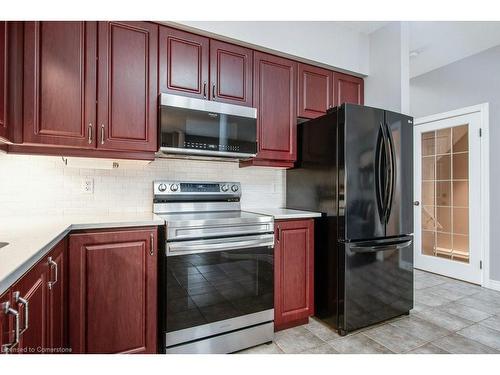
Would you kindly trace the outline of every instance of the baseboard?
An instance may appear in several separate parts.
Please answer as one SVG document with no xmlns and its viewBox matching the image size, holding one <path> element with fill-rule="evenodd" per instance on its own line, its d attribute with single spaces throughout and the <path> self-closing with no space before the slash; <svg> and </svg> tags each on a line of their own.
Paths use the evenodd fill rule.
<svg viewBox="0 0 500 375">
<path fill-rule="evenodd" d="M 485 284 L 483 286 L 486 288 L 498 291 L 500 291 L 500 281 L 493 280 L 489 279 L 491 280 L 486 280 Z"/>
</svg>

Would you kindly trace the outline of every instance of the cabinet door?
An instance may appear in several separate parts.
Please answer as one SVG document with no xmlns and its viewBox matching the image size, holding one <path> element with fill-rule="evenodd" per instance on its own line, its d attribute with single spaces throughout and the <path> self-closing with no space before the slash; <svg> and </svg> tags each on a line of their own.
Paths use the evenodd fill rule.
<svg viewBox="0 0 500 375">
<path fill-rule="evenodd" d="M 48 281 L 49 270 L 47 262 L 41 261 L 13 285 L 12 290 L 12 299 L 15 309 L 19 311 L 21 334 L 18 348 L 18 352 L 22 354 L 39 354 L 41 349 L 47 348 L 47 314 L 48 308 L 47 304 L 48 298 Z M 17 295 L 28 302 L 26 306 L 21 299 L 16 298 Z M 26 315 L 28 314 L 27 324 L 26 328 Z"/>
<path fill-rule="evenodd" d="M 73 353 L 155 353 L 157 341 L 156 319 L 157 311 L 157 235 L 156 229 L 74 234 L 69 237 L 69 289 L 72 300 L 70 307 L 70 343 Z"/>
<path fill-rule="evenodd" d="M 277 221 L 275 231 L 277 236 L 275 250 L 275 329 L 278 330 L 307 322 L 309 316 L 313 315 L 314 309 L 314 224 L 313 220 L 295 220 L 293 221 Z"/>
<path fill-rule="evenodd" d="M 105 150 L 136 151 L 157 151 L 157 74 L 158 26 L 152 23 L 142 22 L 99 22 L 99 28 L 98 101 L 98 148 Z"/>
<path fill-rule="evenodd" d="M 55 353 L 62 352 L 59 350 L 67 347 L 67 310 L 68 302 L 66 298 L 67 277 L 66 268 L 67 251 L 66 253 L 67 241 L 65 239 L 54 248 L 45 259 L 49 267 L 49 277 L 48 300 L 47 312 L 48 316 L 48 330 L 47 345 Z"/>
<path fill-rule="evenodd" d="M 0 21 L 0 138 L 7 138 L 7 95 L 6 96 L 7 90 L 7 79 L 7 55 L 6 51 L 7 47 L 7 21 Z"/>
<path fill-rule="evenodd" d="M 252 106 L 252 78 L 253 56 L 252 50 L 239 46 L 215 40 L 210 40 L 210 69 L 211 83 L 210 96 L 211 100 L 246 106 Z"/>
<path fill-rule="evenodd" d="M 335 106 L 339 106 L 344 103 L 350 103 L 363 105 L 364 101 L 364 82 L 362 78 L 352 76 L 336 72 L 334 72 L 334 86 Z"/>
<path fill-rule="evenodd" d="M 160 64 L 159 69 L 159 84 L 161 93 L 170 93 L 204 99 L 208 99 L 209 57 L 209 39 L 201 36 L 166 27 L 160 27 L 159 60 Z"/>
<path fill-rule="evenodd" d="M 312 119 L 320 116 L 326 113 L 327 109 L 333 106 L 333 72 L 325 69 L 309 65 L 298 63 L 298 117 Z"/>
<path fill-rule="evenodd" d="M 11 306 L 11 294 L 9 290 L 0 295 L 0 354 L 5 354 L 7 348 L 3 346 L 12 343 L 13 337 L 12 329 L 13 325 L 11 323 L 13 317 L 5 311 L 6 305 Z"/>
<path fill-rule="evenodd" d="M 257 108 L 258 148 L 258 159 L 294 161 L 296 158 L 296 63 L 290 60 L 254 51 L 254 104 Z"/>
<path fill-rule="evenodd" d="M 23 138 L 24 143 L 64 146 L 84 148 L 95 148 L 96 71 L 96 22 L 25 22 L 24 65 L 24 109 Z"/>
</svg>

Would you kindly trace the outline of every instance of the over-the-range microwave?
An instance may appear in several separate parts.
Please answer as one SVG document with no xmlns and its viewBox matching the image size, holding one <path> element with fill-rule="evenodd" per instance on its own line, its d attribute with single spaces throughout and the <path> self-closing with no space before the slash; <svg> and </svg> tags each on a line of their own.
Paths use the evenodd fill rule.
<svg viewBox="0 0 500 375">
<path fill-rule="evenodd" d="M 171 154 L 194 155 L 243 159 L 254 157 L 257 152 L 257 126 L 256 122 L 257 112 L 255 108 L 169 94 L 162 93 L 159 98 L 160 112 L 160 154 Z"/>
</svg>

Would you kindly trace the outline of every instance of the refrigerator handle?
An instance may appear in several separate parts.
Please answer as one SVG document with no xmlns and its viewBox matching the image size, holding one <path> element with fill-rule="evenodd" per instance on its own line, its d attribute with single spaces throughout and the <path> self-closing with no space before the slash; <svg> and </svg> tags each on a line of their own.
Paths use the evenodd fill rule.
<svg viewBox="0 0 500 375">
<path fill-rule="evenodd" d="M 387 132 L 386 135 L 388 147 L 388 154 L 389 158 L 388 167 L 390 177 L 388 180 L 388 185 L 389 189 L 388 193 L 386 209 L 386 221 L 388 223 L 392 207 L 393 198 L 394 192 L 394 187 L 396 179 L 395 152 L 394 147 L 394 143 L 392 137 L 392 133 L 388 124 L 386 122 L 385 124 Z"/>
<path fill-rule="evenodd" d="M 406 237 L 402 239 L 389 242 L 375 243 L 371 242 L 361 243 L 354 243 L 348 246 L 352 253 L 365 253 L 382 251 L 391 250 L 399 250 L 409 246 L 412 244 L 413 240 L 414 239 Z"/>
<path fill-rule="evenodd" d="M 376 173 L 376 185 L 377 183 L 376 190 L 377 200 L 379 204 L 379 209 L 381 220 L 384 224 L 386 223 L 388 194 L 388 168 L 387 164 L 388 158 L 388 149 L 384 124 L 381 122 L 379 122 L 379 141 L 377 145 L 376 158 L 377 158 L 376 163 L 377 170 Z M 383 160 L 382 155 L 386 156 L 384 162 L 381 161 Z M 384 179 L 382 176 L 382 170 L 384 170 Z"/>
<path fill-rule="evenodd" d="M 390 146 L 387 133 L 387 128 L 384 123 L 381 122 L 380 125 L 382 130 L 384 146 L 385 158 L 384 168 L 385 170 L 384 189 L 383 208 L 384 206 L 383 223 L 385 224 L 387 223 L 389 214 L 389 204 L 391 184 L 392 177 L 391 168 L 391 158 L 392 160 Z"/>
</svg>

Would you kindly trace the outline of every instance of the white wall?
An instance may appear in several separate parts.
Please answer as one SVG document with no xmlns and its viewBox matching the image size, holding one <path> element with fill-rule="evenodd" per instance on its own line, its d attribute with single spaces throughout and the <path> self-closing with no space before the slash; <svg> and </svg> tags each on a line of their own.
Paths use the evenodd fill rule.
<svg viewBox="0 0 500 375">
<path fill-rule="evenodd" d="M 284 188 L 285 174 L 284 170 L 268 168 L 239 168 L 237 163 L 165 159 L 159 159 L 147 165 L 131 161 L 120 161 L 120 168 L 115 170 L 97 170 L 80 168 L 76 169 L 64 166 L 60 157 L 8 155 L 0 153 L 0 221 L 13 216 L 40 215 L 61 215 L 140 212 L 152 212 L 152 181 L 159 179 L 217 181 L 238 181 L 242 183 L 242 208 L 261 207 L 282 207 L 284 203 Z M 94 194 L 86 194 L 81 192 L 82 177 L 91 176 L 94 180 Z"/>
<path fill-rule="evenodd" d="M 404 113 L 409 113 L 409 31 L 407 22 L 392 22 L 370 34 L 369 40 L 370 46 L 369 60 L 370 72 L 369 76 L 365 78 L 365 105 L 382 108 Z"/>
<path fill-rule="evenodd" d="M 500 166 L 498 153 L 500 149 L 500 78 L 499 70 L 500 64 L 500 46 L 498 46 L 414 78 L 410 82 L 411 114 L 415 117 L 420 117 L 478 104 L 488 102 L 490 114 L 489 124 L 490 158 L 490 226 L 491 230 L 490 241 L 491 250 L 490 257 L 490 278 L 494 280 L 500 280 L 500 249 L 496 240 L 497 230 L 500 226 L 500 195 L 496 194 L 500 181 Z"/>
<path fill-rule="evenodd" d="M 234 39 L 255 46 L 259 49 L 265 49 L 281 52 L 290 56 L 308 60 L 350 72 L 365 75 L 369 74 L 369 42 L 367 34 L 361 33 L 331 21 L 223 21 L 184 21 L 176 23 L 181 25 Z"/>
</svg>

